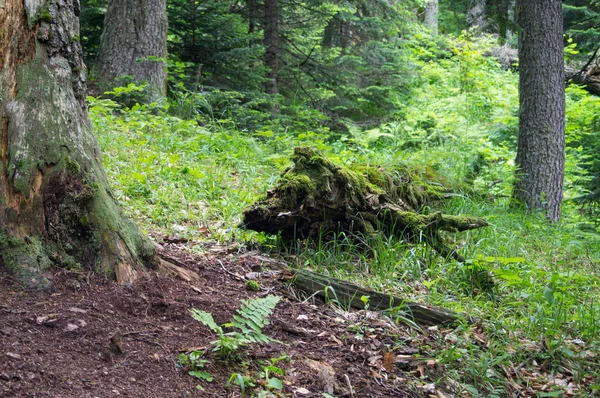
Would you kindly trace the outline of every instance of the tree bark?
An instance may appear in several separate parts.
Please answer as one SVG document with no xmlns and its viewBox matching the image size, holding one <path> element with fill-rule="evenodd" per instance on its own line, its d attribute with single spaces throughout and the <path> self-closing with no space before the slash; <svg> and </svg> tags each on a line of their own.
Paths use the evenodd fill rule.
<svg viewBox="0 0 600 398">
<path fill-rule="evenodd" d="M 487 12 L 487 7 L 486 0 L 470 0 L 467 15 L 467 23 L 468 27 L 476 30 L 482 32 L 487 30 L 489 23 Z"/>
<path fill-rule="evenodd" d="M 542 209 L 550 221 L 559 221 L 563 190 L 565 134 L 565 96 L 561 0 L 519 0 L 517 14 L 521 32 L 519 36 L 520 104 L 518 147 L 516 161 L 518 175 L 513 190 L 513 198 L 526 205 L 528 209 Z"/>
<path fill-rule="evenodd" d="M 265 65 L 268 69 L 267 78 L 265 85 L 265 91 L 269 94 L 278 94 L 278 65 L 279 29 L 278 19 L 279 17 L 278 4 L 278 0 L 264 0 L 264 44 L 265 48 L 264 61 Z"/>
<path fill-rule="evenodd" d="M 438 17 L 439 15 L 438 0 L 427 0 L 425 3 L 424 21 L 424 25 L 430 30 L 433 35 L 438 35 Z"/>
<path fill-rule="evenodd" d="M 132 223 L 124 218 L 110 191 L 102 165 L 101 154 L 91 130 L 85 99 L 86 90 L 79 38 L 79 2 L 75 0 L 51 0 L 45 1 L 7 0 L 4 7 L 0 7 L 0 162 L 0 266 L 6 269 L 25 285 L 41 287 L 49 286 L 41 271 L 51 266 L 84 267 L 115 276 L 120 283 L 134 280 L 138 271 L 154 264 L 153 247 Z"/>
<path fill-rule="evenodd" d="M 109 0 L 105 17 L 103 32 L 101 38 L 96 65 L 97 79 L 108 88 L 114 87 L 114 81 L 117 77 L 127 75 L 131 76 L 139 83 L 146 82 L 149 86 L 150 100 L 155 100 L 165 95 L 166 91 L 166 72 L 165 68 L 167 24 L 166 5 L 166 0 Z"/>
</svg>

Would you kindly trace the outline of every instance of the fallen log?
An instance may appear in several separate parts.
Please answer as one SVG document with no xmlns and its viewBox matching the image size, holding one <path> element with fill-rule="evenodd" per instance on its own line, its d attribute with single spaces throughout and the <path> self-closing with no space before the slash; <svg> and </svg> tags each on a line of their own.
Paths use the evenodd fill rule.
<svg viewBox="0 0 600 398">
<path fill-rule="evenodd" d="M 568 83 L 574 83 L 583 86 L 585 90 L 594 95 L 600 96 L 600 76 L 597 72 L 597 68 L 593 70 L 591 69 L 580 70 L 573 68 L 569 67 L 565 67 L 565 78 Z"/>
<path fill-rule="evenodd" d="M 575 84 L 580 85 L 591 94 L 600 96 L 600 69 L 598 65 L 598 50 L 596 50 L 588 62 L 581 69 L 577 69 L 570 66 L 565 65 L 564 71 L 566 84 Z M 494 48 L 485 55 L 496 58 L 504 70 L 513 69 L 511 70 L 518 71 L 518 50 L 506 45 Z"/>
<path fill-rule="evenodd" d="M 385 310 L 396 308 L 406 313 L 415 323 L 426 326 L 430 326 L 454 323 L 462 317 L 459 315 L 438 307 L 408 302 L 401 298 L 388 294 L 381 293 L 341 280 L 305 270 L 287 268 L 289 275 L 287 279 L 295 286 L 309 295 L 316 295 L 326 300 L 335 300 L 342 305 L 347 305 L 354 308 L 363 309 L 367 303 L 370 310 Z M 368 296 L 368 302 L 363 301 L 363 296 Z"/>
<path fill-rule="evenodd" d="M 310 238 L 323 239 L 334 236 L 339 232 L 346 232 L 349 236 L 383 234 L 402 237 L 409 242 L 427 244 L 444 257 L 451 257 L 462 263 L 465 259 L 445 243 L 440 231 L 459 232 L 483 227 L 488 225 L 484 218 L 448 215 L 438 212 L 427 214 L 418 213 L 427 205 L 446 196 L 449 191 L 430 174 L 403 166 L 396 166 L 388 169 L 380 167 L 354 166 L 353 168 L 336 165 L 317 150 L 306 147 L 296 147 L 292 156 L 294 166 L 284 171 L 273 189 L 265 197 L 243 212 L 242 228 L 272 234 L 281 233 L 282 240 L 290 240 Z"/>
</svg>

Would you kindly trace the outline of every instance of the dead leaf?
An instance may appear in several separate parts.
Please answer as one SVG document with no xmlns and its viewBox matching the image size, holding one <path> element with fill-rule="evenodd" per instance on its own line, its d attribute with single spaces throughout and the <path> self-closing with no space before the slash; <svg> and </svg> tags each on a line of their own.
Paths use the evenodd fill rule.
<svg viewBox="0 0 600 398">
<path fill-rule="evenodd" d="M 387 352 L 383 354 L 383 366 L 387 371 L 391 373 L 393 371 L 394 365 L 395 355 L 390 351 Z"/>
</svg>

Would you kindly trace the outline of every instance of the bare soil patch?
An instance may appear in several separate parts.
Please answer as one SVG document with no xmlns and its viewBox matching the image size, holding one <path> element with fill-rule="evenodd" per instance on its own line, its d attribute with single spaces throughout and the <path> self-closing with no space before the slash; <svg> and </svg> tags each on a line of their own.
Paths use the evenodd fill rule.
<svg viewBox="0 0 600 398">
<path fill-rule="evenodd" d="M 190 255 L 182 243 L 165 243 L 164 255 L 200 275 L 200 280 L 192 283 L 150 272 L 132 285 L 119 285 L 90 273 L 59 271 L 49 276 L 55 286 L 52 292 L 24 292 L 14 281 L 0 279 L 0 397 L 113 397 L 118 396 L 141 397 L 241 397 L 240 387 L 227 384 L 232 373 L 254 375 L 257 386 L 246 391 L 247 397 L 260 388 L 260 363 L 284 355 L 290 358 L 276 363 L 284 371 L 282 396 L 323 397 L 323 392 L 340 397 L 420 397 L 443 393 L 433 385 L 424 370 L 435 372 L 435 364 L 417 360 L 421 345 L 427 344 L 429 337 L 380 315 L 365 311 L 348 312 L 322 303 L 298 300 L 295 293 L 282 283 L 277 273 L 264 268 L 264 255 L 255 252 L 239 255 L 224 247 L 211 248 L 206 255 Z M 242 299 L 268 295 L 283 295 L 264 333 L 282 342 L 249 347 L 237 361 L 223 362 L 209 355 L 206 369 L 215 379 L 210 383 L 202 382 L 190 376 L 178 363 L 178 353 L 207 348 L 217 336 L 190 316 L 189 309 L 196 308 L 211 312 L 218 323 L 228 322 Z M 256 278 L 262 290 L 254 293 L 245 287 L 246 278 Z M 195 388 L 199 383 L 205 391 Z"/>
</svg>

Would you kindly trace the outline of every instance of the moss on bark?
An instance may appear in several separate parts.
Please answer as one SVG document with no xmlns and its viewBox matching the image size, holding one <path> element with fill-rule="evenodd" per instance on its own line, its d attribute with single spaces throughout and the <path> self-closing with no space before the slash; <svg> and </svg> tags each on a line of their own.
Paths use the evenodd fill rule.
<svg viewBox="0 0 600 398">
<path fill-rule="evenodd" d="M 47 287 L 41 272 L 50 266 L 82 267 L 98 270 L 124 283 L 135 279 L 138 270 L 155 265 L 153 247 L 134 225 L 124 217 L 111 193 L 102 165 L 101 154 L 91 130 L 85 97 L 85 82 L 79 42 L 71 39 L 79 32 L 78 22 L 79 2 L 75 0 L 48 0 L 43 3 L 30 2 L 24 9 L 13 8 L 10 15 L 0 14 L 0 28 L 10 30 L 14 40 L 35 40 L 35 45 L 26 47 L 10 42 L 0 42 L 0 50 L 4 51 L 11 62 L 0 65 L 0 177 L 0 263 L 27 285 Z M 28 25 L 41 9 L 44 19 L 34 19 L 33 29 Z"/>
<path fill-rule="evenodd" d="M 443 198 L 450 191 L 434 179 L 431 171 L 417 171 L 404 166 L 399 166 L 389 169 L 363 166 L 345 167 L 335 164 L 318 151 L 307 147 L 297 147 L 292 156 L 294 166 L 284 171 L 276 185 L 267 195 L 244 212 L 242 227 L 271 234 L 281 233 L 283 239 L 301 239 L 312 237 L 327 236 L 328 232 L 342 231 L 367 235 L 380 232 L 404 237 L 413 242 L 422 239 L 442 255 L 451 256 L 460 261 L 464 260 L 456 251 L 448 247 L 439 231 L 457 232 L 487 226 L 487 221 L 474 217 L 445 215 L 440 213 L 420 214 L 420 210 L 427 204 Z"/>
</svg>

